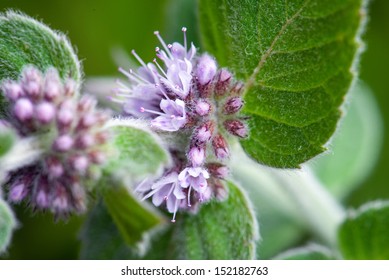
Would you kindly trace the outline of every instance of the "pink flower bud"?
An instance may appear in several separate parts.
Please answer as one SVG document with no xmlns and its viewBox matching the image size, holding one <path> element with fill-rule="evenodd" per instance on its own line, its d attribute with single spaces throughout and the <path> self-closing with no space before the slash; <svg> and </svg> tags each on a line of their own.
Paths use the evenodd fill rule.
<svg viewBox="0 0 389 280">
<path fill-rule="evenodd" d="M 54 149 L 60 152 L 66 152 L 70 150 L 73 146 L 74 141 L 73 140 L 69 135 L 61 135 L 63 136 L 59 136 L 54 142 Z"/>
<path fill-rule="evenodd" d="M 46 164 L 48 169 L 49 176 L 52 178 L 57 178 L 61 177 L 64 173 L 64 168 L 62 164 L 58 159 L 50 157 L 46 160 Z"/>
<path fill-rule="evenodd" d="M 214 151 L 215 155 L 219 160 L 223 160 L 229 157 L 229 152 L 227 143 L 223 136 L 221 134 L 217 134 L 212 140 L 212 144 Z"/>
<path fill-rule="evenodd" d="M 195 133 L 194 139 L 195 143 L 203 143 L 208 142 L 211 138 L 213 133 L 214 127 L 213 123 L 210 121 L 208 122 L 207 122 L 198 127 Z"/>
<path fill-rule="evenodd" d="M 229 174 L 229 168 L 226 166 L 222 164 L 218 163 L 210 163 L 206 165 L 208 170 L 211 174 L 212 175 L 218 178 L 222 179 L 226 178 Z"/>
<path fill-rule="evenodd" d="M 227 91 L 230 86 L 232 74 L 227 70 L 225 69 L 221 69 L 217 77 L 217 79 L 215 87 L 215 91 L 216 95 L 221 96 L 227 93 Z"/>
<path fill-rule="evenodd" d="M 89 162 L 87 157 L 83 156 L 75 156 L 71 161 L 72 167 L 81 174 L 84 174 L 88 168 L 89 166 Z"/>
<path fill-rule="evenodd" d="M 47 124 L 51 122 L 54 118 L 55 114 L 55 109 L 53 105 L 51 103 L 47 102 L 43 102 L 39 104 L 38 104 L 35 109 L 35 115 L 37 120 L 43 124 Z"/>
<path fill-rule="evenodd" d="M 3 89 L 4 92 L 6 97 L 11 100 L 14 101 L 15 101 L 20 97 L 24 95 L 22 88 L 20 85 L 14 82 L 8 82 L 4 84 Z"/>
<path fill-rule="evenodd" d="M 196 75 L 198 79 L 199 84 L 201 85 L 205 85 L 209 83 L 213 79 L 215 75 L 217 70 L 217 66 L 215 61 L 212 57 L 207 54 L 204 54 L 199 58 L 196 70 Z"/>
<path fill-rule="evenodd" d="M 84 149 L 93 146 L 95 143 L 95 137 L 90 134 L 83 134 L 77 138 L 76 143 L 77 148 Z"/>
<path fill-rule="evenodd" d="M 202 165 L 204 163 L 205 159 L 205 149 L 200 147 L 192 147 L 189 152 L 188 155 L 189 160 L 191 163 L 193 167 L 198 167 Z"/>
<path fill-rule="evenodd" d="M 25 198 L 28 193 L 28 189 L 26 185 L 25 184 L 21 182 L 17 182 L 11 186 L 9 194 L 9 200 L 13 202 L 19 202 Z"/>
<path fill-rule="evenodd" d="M 225 114 L 234 114 L 238 112 L 243 107 L 244 103 L 241 97 L 230 97 L 226 102 L 224 106 L 224 110 Z"/>
<path fill-rule="evenodd" d="M 204 101 L 198 101 L 196 104 L 195 110 L 198 115 L 201 116 L 205 116 L 209 114 L 211 110 L 211 106 L 208 102 Z"/>
<path fill-rule="evenodd" d="M 95 164 L 100 164 L 104 163 L 106 159 L 105 154 L 99 151 L 93 151 L 88 154 L 89 158 L 90 161 Z"/>
<path fill-rule="evenodd" d="M 27 95 L 32 97 L 35 98 L 39 96 L 40 96 L 41 90 L 41 84 L 42 78 L 41 74 L 39 70 L 33 67 L 27 67 L 23 72 L 23 76 L 22 81 L 23 88 Z"/>
<path fill-rule="evenodd" d="M 14 107 L 14 113 L 17 118 L 22 122 L 30 119 L 33 117 L 34 107 L 32 103 L 29 99 L 25 98 L 21 98 L 17 100 Z"/>
<path fill-rule="evenodd" d="M 246 126 L 241 121 L 237 120 L 226 120 L 223 124 L 226 130 L 231 134 L 242 138 L 246 138 L 248 134 Z"/>
<path fill-rule="evenodd" d="M 243 83 L 238 81 L 238 82 L 235 83 L 232 87 L 230 91 L 231 91 L 231 93 L 238 95 L 242 94 L 243 88 L 244 88 L 244 84 Z"/>
</svg>

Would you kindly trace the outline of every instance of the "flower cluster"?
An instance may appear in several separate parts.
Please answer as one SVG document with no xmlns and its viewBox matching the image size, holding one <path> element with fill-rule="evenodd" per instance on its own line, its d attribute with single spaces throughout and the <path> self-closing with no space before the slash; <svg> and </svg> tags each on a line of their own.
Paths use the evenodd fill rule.
<svg viewBox="0 0 389 280">
<path fill-rule="evenodd" d="M 192 42 L 189 48 L 186 39 L 186 28 L 182 28 L 184 39 L 184 46 L 178 43 L 166 44 L 158 32 L 154 32 L 162 46 L 156 48 L 156 55 L 165 66 L 160 65 L 156 58 L 152 63 L 145 63 L 133 50 L 132 53 L 142 66 L 135 71 L 119 69 L 129 80 L 129 84 L 118 81 L 118 87 L 112 100 L 122 104 L 124 113 L 135 118 L 147 119 L 154 130 L 163 133 L 169 132 L 174 133 L 176 141 L 170 141 L 170 151 L 174 160 L 174 166 L 165 170 L 164 176 L 155 182 L 142 183 L 136 190 L 145 194 L 144 199 L 152 197 L 152 202 L 158 207 L 165 201 L 169 212 L 173 214 L 173 222 L 178 209 L 196 209 L 198 202 L 206 201 L 213 197 L 221 199 L 226 196 L 226 191 L 220 179 L 224 179 L 228 174 L 228 169 L 225 163 L 229 156 L 229 150 L 226 138 L 227 134 L 243 138 L 248 136 L 245 121 L 238 115 L 244 103 L 242 98 L 243 84 L 234 80 L 231 73 L 226 69 L 219 69 L 214 58 L 207 54 L 198 55 Z M 186 143 L 185 147 L 179 148 L 182 142 Z"/>
<path fill-rule="evenodd" d="M 74 80 L 68 78 L 63 84 L 55 68 L 50 68 L 44 75 L 34 67 L 26 67 L 23 72 L 20 81 L 5 81 L 1 88 L 9 104 L 8 111 L 8 125 L 14 128 L 20 137 L 37 137 L 43 151 L 43 155 L 38 161 L 10 173 L 7 184 L 9 188 L 8 199 L 15 204 L 25 199 L 36 209 L 49 209 L 58 216 L 64 216 L 72 212 L 85 212 L 86 192 L 82 179 L 91 175 L 91 167 L 102 163 L 106 159 L 102 146 L 107 140 L 108 134 L 100 129 L 109 117 L 107 113 L 96 109 L 96 102 L 92 97 L 84 95 L 80 98 L 76 95 L 77 86 Z"/>
</svg>

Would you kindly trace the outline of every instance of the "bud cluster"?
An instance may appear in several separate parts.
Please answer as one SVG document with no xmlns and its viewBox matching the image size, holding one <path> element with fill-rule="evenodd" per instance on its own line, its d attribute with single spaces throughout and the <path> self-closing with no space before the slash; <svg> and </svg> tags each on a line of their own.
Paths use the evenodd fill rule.
<svg viewBox="0 0 389 280">
<path fill-rule="evenodd" d="M 223 184 L 220 180 L 228 177 L 228 168 L 226 164 L 230 154 L 226 136 L 234 136 L 245 138 L 248 134 L 246 124 L 239 114 L 244 104 L 242 96 L 243 84 L 235 80 L 230 72 L 224 68 L 219 69 L 214 58 L 207 54 L 197 55 L 195 47 L 192 43 L 189 49 L 186 40 L 186 28 L 183 28 L 184 44 L 175 43 L 167 45 L 158 32 L 154 32 L 163 48 L 156 47 L 156 56 L 164 63 L 163 68 L 155 58 L 154 63 L 145 63 L 133 50 L 132 53 L 142 66 L 136 71 L 119 69 L 129 80 L 129 84 L 119 81 L 115 95 L 111 97 L 112 101 L 122 104 L 124 114 L 137 118 L 148 120 L 154 131 L 175 133 L 178 143 L 172 142 L 170 148 L 175 163 L 172 168 L 167 169 L 163 177 L 147 186 L 143 183 L 137 190 L 145 194 L 144 199 L 151 197 L 154 205 L 159 206 L 165 201 L 169 212 L 173 214 L 173 222 L 178 209 L 196 209 L 198 202 L 206 201 L 214 197 L 221 199 L 226 198 L 226 191 Z M 183 138 L 187 144 L 186 149 L 180 149 L 178 144 Z"/>
<path fill-rule="evenodd" d="M 8 111 L 8 122 L 16 131 L 20 137 L 37 137 L 44 155 L 38 161 L 30 165 L 19 169 L 9 174 L 8 182 L 9 190 L 8 199 L 12 202 L 17 203 L 26 200 L 36 209 L 49 209 L 58 216 L 64 216 L 72 212 L 79 213 L 85 211 L 86 191 L 82 184 L 82 179 L 91 175 L 91 167 L 102 163 L 105 159 L 103 147 L 108 137 L 107 133 L 101 130 L 102 126 L 109 118 L 108 113 L 97 110 L 95 99 L 86 95 L 79 98 L 76 94 L 78 85 L 71 79 L 67 79 L 63 84 L 56 69 L 50 68 L 44 75 L 34 67 L 26 67 L 19 81 L 5 81 L 1 88 L 9 104 Z"/>
</svg>

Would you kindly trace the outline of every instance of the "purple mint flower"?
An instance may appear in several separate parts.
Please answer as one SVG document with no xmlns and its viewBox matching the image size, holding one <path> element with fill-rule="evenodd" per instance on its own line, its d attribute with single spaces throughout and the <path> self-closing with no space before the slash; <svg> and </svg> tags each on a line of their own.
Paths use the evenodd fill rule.
<svg viewBox="0 0 389 280">
<path fill-rule="evenodd" d="M 175 218 L 177 211 L 180 206 L 181 202 L 186 198 L 186 196 L 183 190 L 178 181 L 178 176 L 177 172 L 172 172 L 156 182 L 151 186 L 151 190 L 148 194 L 143 197 L 143 200 L 152 197 L 152 203 L 156 206 L 160 206 L 164 202 L 166 202 L 167 209 L 169 213 L 173 213 L 172 222 L 175 222 Z"/>
<path fill-rule="evenodd" d="M 197 64 L 196 71 L 196 75 L 200 84 L 201 85 L 205 85 L 211 82 L 211 81 L 214 77 L 217 71 L 217 67 L 216 62 L 212 57 L 207 54 L 203 54 L 199 59 Z"/>
<path fill-rule="evenodd" d="M 188 188 L 188 204 L 189 208 L 191 206 L 190 201 L 190 196 L 192 188 L 198 193 L 200 194 L 200 200 L 204 200 L 204 197 L 201 195 L 205 193 L 205 192 L 207 188 L 207 179 L 210 177 L 208 171 L 203 168 L 199 167 L 187 167 L 178 175 L 178 179 L 181 187 L 184 188 Z"/>
<path fill-rule="evenodd" d="M 151 125 L 159 129 L 166 131 L 177 131 L 186 124 L 185 104 L 181 99 L 176 99 L 175 101 L 163 99 L 160 104 L 160 107 L 163 113 L 154 112 L 160 115 L 151 122 Z M 141 111 L 147 112 L 148 110 L 141 108 Z"/>
<path fill-rule="evenodd" d="M 150 63 L 146 64 L 133 50 L 132 53 L 142 66 L 135 72 L 132 70 L 126 71 L 120 68 L 118 69 L 131 81 L 129 86 L 122 82 L 118 81 L 119 86 L 116 90 L 116 95 L 111 100 L 122 104 L 125 113 L 138 118 L 154 119 L 153 125 L 163 130 L 170 131 L 176 131 L 185 124 L 185 104 L 178 104 L 188 96 L 191 88 L 193 77 L 192 78 L 193 60 L 196 53 L 196 49 L 192 43 L 190 50 L 187 49 L 186 34 L 186 28 L 183 28 L 184 36 L 184 46 L 178 43 L 169 44 L 167 45 L 158 32 L 154 32 L 163 47 L 163 50 L 156 48 L 157 55 L 164 63 L 166 70 L 154 59 L 155 66 Z M 171 116 L 176 116 L 177 118 L 173 120 L 167 120 Z M 179 99 L 180 102 L 170 101 Z M 156 114 L 161 116 L 155 117 Z"/>
</svg>

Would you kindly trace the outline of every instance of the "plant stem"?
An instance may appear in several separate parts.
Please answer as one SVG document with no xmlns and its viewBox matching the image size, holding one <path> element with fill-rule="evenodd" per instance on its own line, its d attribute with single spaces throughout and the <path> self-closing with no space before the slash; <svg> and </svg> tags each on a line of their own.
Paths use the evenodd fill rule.
<svg viewBox="0 0 389 280">
<path fill-rule="evenodd" d="M 231 167 L 234 177 L 241 181 L 244 186 L 256 191 L 262 196 L 271 202 L 272 205 L 282 211 L 297 223 L 301 225 L 319 237 L 324 242 L 335 250 L 337 241 L 337 227 L 342 221 L 345 215 L 344 209 L 324 187 L 307 167 L 301 170 L 285 170 L 266 167 L 258 164 L 249 159 L 242 150 L 239 145 L 234 145 L 233 150 L 234 157 L 231 161 Z"/>
</svg>

